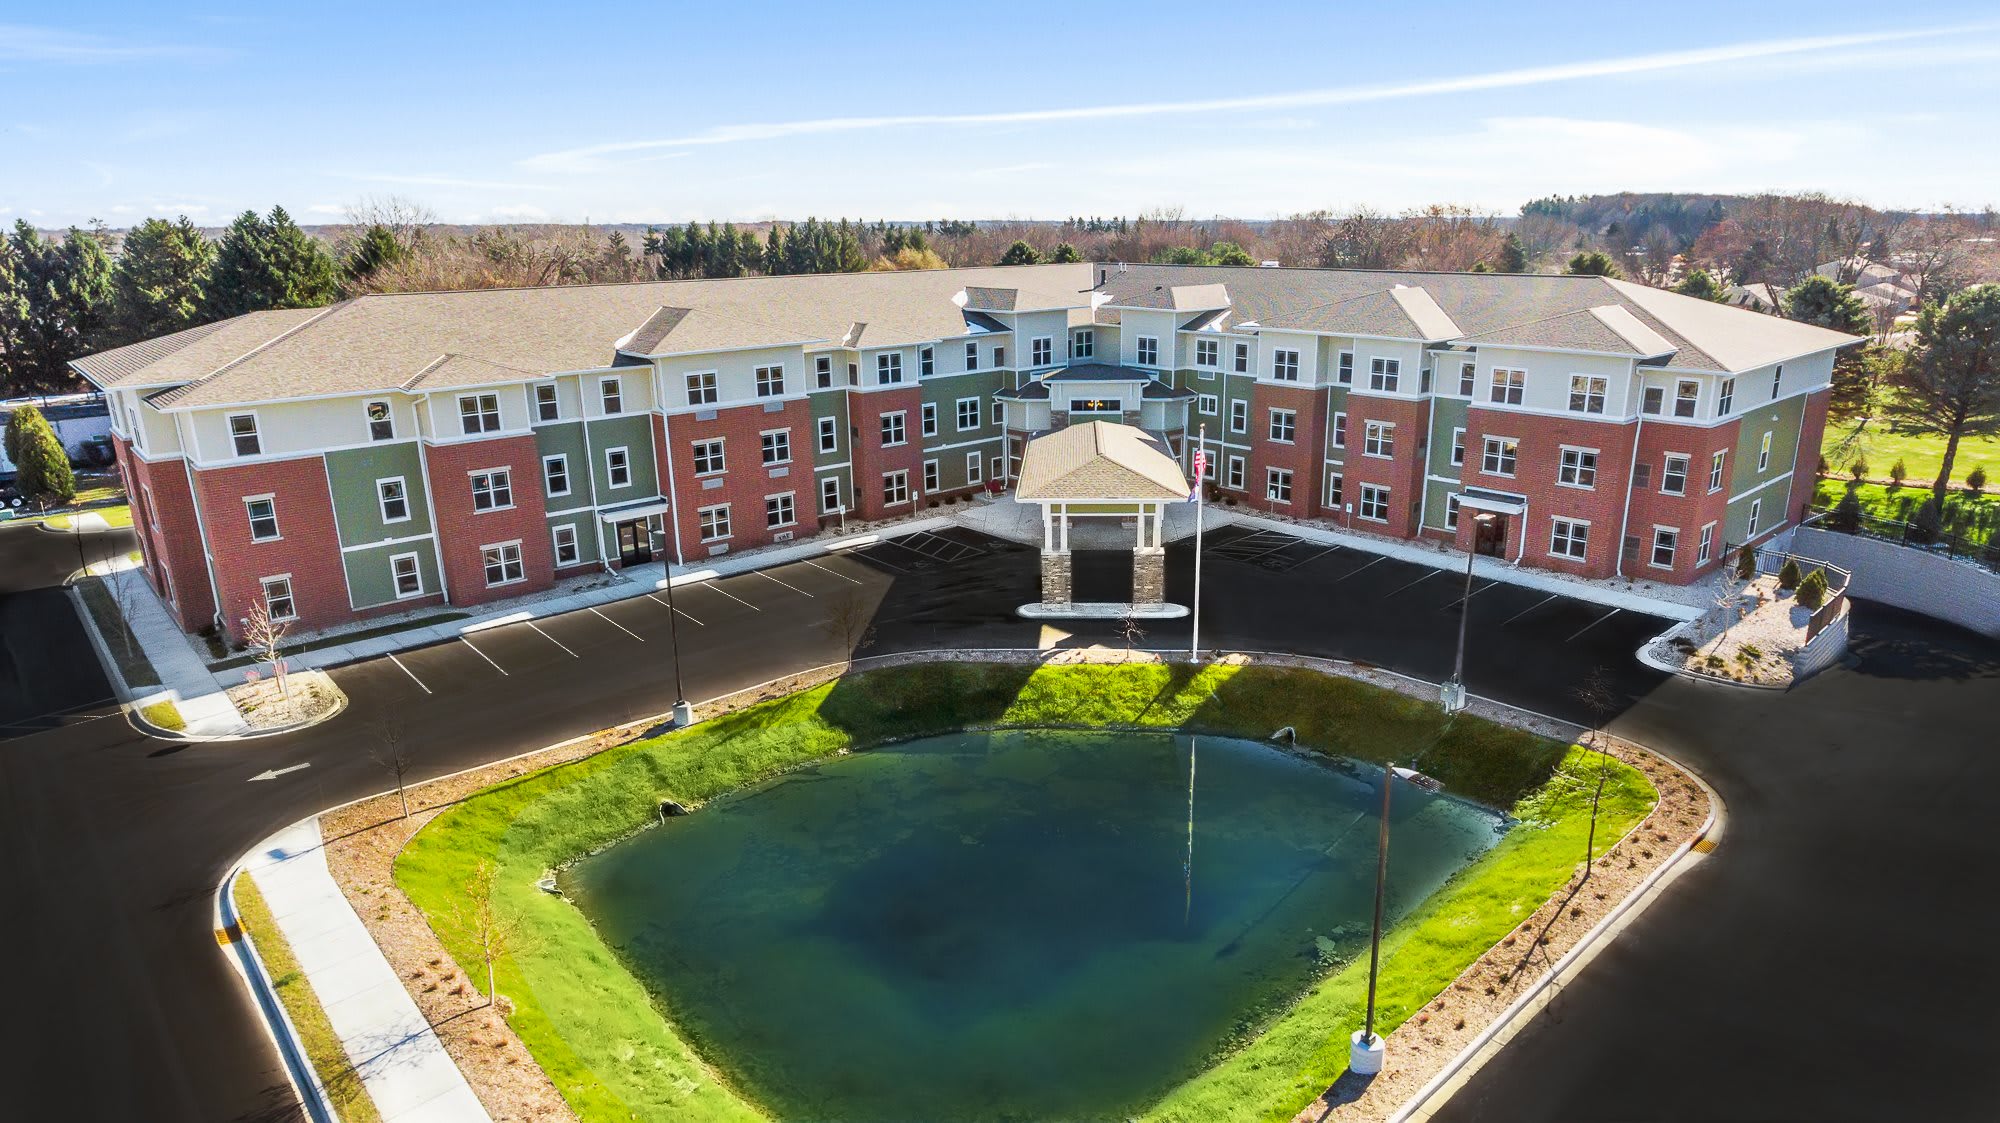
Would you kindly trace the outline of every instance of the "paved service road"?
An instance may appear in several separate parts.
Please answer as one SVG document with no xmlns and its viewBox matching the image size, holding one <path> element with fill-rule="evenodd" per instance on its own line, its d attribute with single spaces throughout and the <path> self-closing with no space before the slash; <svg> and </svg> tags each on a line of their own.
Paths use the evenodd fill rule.
<svg viewBox="0 0 2000 1123">
<path fill-rule="evenodd" d="M 1793 1035 L 1798 1054 L 1838 1063 L 1864 1045 L 1861 996 L 1895 999 L 1894 1025 L 1978 1016 L 2000 990 L 1977 956 L 1954 960 L 1992 918 L 1938 891 L 1936 870 L 1979 867 L 1990 848 L 1960 811 L 1985 778 L 2000 654 L 1968 635 L 1864 606 L 1857 614 L 1859 667 L 1835 670 L 1790 695 L 1745 694 L 1667 680 L 1635 664 L 1630 653 L 1660 621 L 1482 581 L 1472 597 L 1471 687 L 1538 711 L 1574 714 L 1570 686 L 1593 666 L 1611 666 L 1631 704 L 1620 730 L 1658 742 L 1709 772 L 1732 805 L 1731 840 L 1579 982 L 1549 1025 L 1591 1036 L 1598 1072 L 1511 1049 L 1464 1105 L 1484 1118 L 1686 1118 L 1704 1091 L 1748 1116 L 1796 1118 L 1786 1086 L 1742 1087 L 1732 1062 L 1711 1081 L 1659 1047 L 1624 1055 L 1623 1020 L 1644 1009 L 1652 1042 L 1694 1039 L 1720 1009 L 1738 1040 Z M 29 967 L 10 979 L 11 1016 L 0 1021 L 0 1118 L 214 1120 L 295 1118 L 280 1066 L 210 931 L 214 884 L 246 847 L 306 813 L 384 788 L 388 779 L 368 754 L 373 727 L 398 720 L 423 776 L 444 773 L 664 710 L 675 700 L 664 597 L 640 597 L 596 610 L 476 632 L 463 639 L 333 671 L 353 706 L 327 725 L 270 741 L 188 746 L 144 740 L 115 718 L 0 735 L 0 858 L 14 875 L 0 961 Z M 834 618 L 852 597 L 873 610 L 873 650 L 1036 644 L 1046 633 L 1012 612 L 1035 595 L 1036 551 L 953 529 L 676 590 L 688 697 L 703 699 L 839 657 Z M 1307 652 L 1360 659 L 1434 680 L 1450 672 L 1463 578 L 1365 554 L 1230 532 L 1210 537 L 1203 644 Z M 1745 998 L 1746 979 L 1803 988 L 1794 966 L 1813 945 L 1848 955 L 1838 1013 L 1803 1020 Z M 1905 1089 L 1845 1087 L 1835 1114 L 1895 1114 L 1911 1105 Z M 0 572 L 45 565 L 54 535 L 0 533 Z M 1915 1059 L 1913 1072 L 1939 1097 L 1969 1092 L 1978 1072 Z M 1876 917 L 1894 908 L 1910 923 L 1897 960 Z M 1170 549 L 1169 576 L 1178 599 L 1191 579 L 1187 543 Z M 1875 876 L 1892 855 L 1932 872 L 1930 882 Z M 1187 622 L 1160 623 L 1142 642 L 1160 648 L 1187 641 Z M 1114 622 L 1098 622 L 1063 642 L 1117 641 Z M 1933 962 L 1965 963 L 1946 989 L 1932 978 Z M 248 777 L 302 762 L 312 767 L 264 783 Z M 1537 1063 L 1545 1067 L 1519 1085 L 1491 1083 Z M 1576 1012 L 1602 987 L 1597 1024 Z M 1679 1101 L 1656 1095 L 1671 1071 Z M 1893 836 L 1869 812 L 1885 802 Z M 1973 922 L 1963 937 L 1943 930 L 1963 917 Z"/>
<path fill-rule="evenodd" d="M 62 582 L 85 561 L 93 561 L 130 547 L 131 535 L 126 531 L 57 535 L 30 524 L 0 525 L 0 738 L 79 720 L 70 716 L 113 698 L 113 692 L 85 634 L 78 625 Z"/>
</svg>

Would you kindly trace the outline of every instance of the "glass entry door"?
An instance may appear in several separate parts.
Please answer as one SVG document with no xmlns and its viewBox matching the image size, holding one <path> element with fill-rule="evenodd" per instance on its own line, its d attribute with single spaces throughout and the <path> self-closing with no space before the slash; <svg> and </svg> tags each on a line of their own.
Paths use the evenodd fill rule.
<svg viewBox="0 0 2000 1123">
<path fill-rule="evenodd" d="M 626 566 L 648 563 L 653 560 L 652 538 L 648 520 L 641 519 L 617 524 L 617 535 L 620 564 Z"/>
</svg>

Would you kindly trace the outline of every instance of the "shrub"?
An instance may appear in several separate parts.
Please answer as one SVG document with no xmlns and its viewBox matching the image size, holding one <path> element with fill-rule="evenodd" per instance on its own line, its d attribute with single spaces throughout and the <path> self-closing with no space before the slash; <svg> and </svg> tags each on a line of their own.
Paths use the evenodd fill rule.
<svg viewBox="0 0 2000 1123">
<path fill-rule="evenodd" d="M 1753 546 L 1746 544 L 1740 548 L 1737 561 L 1736 572 L 1738 579 L 1747 581 L 1756 577 L 1758 571 L 1757 566 L 1756 552 Z"/>
<path fill-rule="evenodd" d="M 1834 529 L 1849 534 L 1856 533 L 1860 527 L 1863 511 L 1861 502 L 1857 493 L 1849 491 L 1836 506 L 1831 521 Z"/>
<path fill-rule="evenodd" d="M 1938 507 L 1933 499 L 1926 499 L 1917 510 L 1914 517 L 1910 519 L 1908 537 L 1911 542 L 1927 544 L 1937 541 L 1942 521 Z"/>
<path fill-rule="evenodd" d="M 1815 611 L 1824 604 L 1828 590 L 1827 580 L 1823 569 L 1816 568 L 1800 582 L 1797 592 L 1797 600 L 1800 605 Z"/>
<path fill-rule="evenodd" d="M 1899 457 L 1892 465 L 1889 471 L 1889 475 L 1892 482 L 1892 487 L 1898 487 L 1902 486 L 1907 476 L 1907 470 L 1904 460 Z"/>
<path fill-rule="evenodd" d="M 1968 491 L 1975 494 L 1984 491 L 1987 481 L 1987 474 L 1982 466 L 1975 466 L 1965 478 L 1965 484 Z"/>
<path fill-rule="evenodd" d="M 1778 582 L 1781 589 L 1791 590 L 1798 588 L 1802 577 L 1802 573 L 1795 559 L 1787 558 L 1780 570 L 1778 576 Z"/>
<path fill-rule="evenodd" d="M 1830 473 L 1830 466 L 1825 456 L 1823 454 L 1818 458 L 1817 465 L 1817 473 L 1823 476 Z"/>
<path fill-rule="evenodd" d="M 1746 643 L 1741 646 L 1739 650 L 1739 655 L 1753 661 L 1763 658 L 1763 653 L 1759 647 L 1755 645 Z"/>
<path fill-rule="evenodd" d="M 30 405 L 14 411 L 6 428 L 5 445 L 17 469 L 17 484 L 22 496 L 45 507 L 65 505 L 76 495 L 75 479 L 66 452 L 53 428 L 39 411 Z"/>
<path fill-rule="evenodd" d="M 1857 457 L 1850 466 L 1850 472 L 1853 479 L 1859 481 L 1864 480 L 1869 470 L 1868 462 L 1862 457 Z"/>
</svg>

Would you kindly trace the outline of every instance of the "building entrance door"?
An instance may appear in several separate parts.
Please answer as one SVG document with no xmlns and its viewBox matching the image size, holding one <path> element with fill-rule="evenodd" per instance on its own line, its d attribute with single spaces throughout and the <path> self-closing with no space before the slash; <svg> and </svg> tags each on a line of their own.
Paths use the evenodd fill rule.
<svg viewBox="0 0 2000 1123">
<path fill-rule="evenodd" d="M 648 520 L 641 519 L 617 524 L 617 537 L 620 563 L 623 567 L 648 563 L 653 560 L 652 537 Z"/>
<path fill-rule="evenodd" d="M 1508 516 L 1490 513 L 1482 513 L 1474 520 L 1474 553 L 1500 558 L 1504 552 Z"/>
</svg>

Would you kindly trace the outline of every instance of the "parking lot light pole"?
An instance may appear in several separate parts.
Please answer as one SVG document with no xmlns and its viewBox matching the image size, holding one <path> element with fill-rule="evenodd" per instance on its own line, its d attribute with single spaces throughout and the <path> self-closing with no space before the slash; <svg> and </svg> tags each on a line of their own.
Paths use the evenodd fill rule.
<svg viewBox="0 0 2000 1123">
<path fill-rule="evenodd" d="M 1476 547 L 1479 540 L 1479 528 L 1490 522 L 1494 517 L 1490 512 L 1479 512 L 1474 517 L 1475 526 L 1472 541 L 1468 544 L 1465 577 L 1465 591 L 1460 602 L 1461 616 L 1453 675 L 1441 688 L 1441 701 L 1446 713 L 1454 713 L 1464 709 L 1466 702 L 1464 671 L 1470 608 L 1470 598 L 1473 594 L 1474 561 L 1477 553 Z"/>
<path fill-rule="evenodd" d="M 1380 954 L 1391 831 L 1391 798 L 1394 782 L 1400 778 L 1425 791 L 1438 791 L 1442 786 L 1437 780 L 1414 769 L 1396 766 L 1391 762 L 1384 765 L 1382 781 L 1382 797 L 1378 827 L 1378 848 L 1365 1019 L 1363 1029 L 1350 1035 L 1350 1071 L 1363 1076 L 1372 1076 L 1380 1073 L 1385 1057 L 1385 1043 L 1374 1031 Z"/>
<path fill-rule="evenodd" d="M 679 611 L 675 608 L 671 564 L 664 551 L 664 535 L 662 531 L 654 530 L 649 522 L 648 527 L 649 535 L 654 536 L 655 550 L 662 558 L 665 579 L 666 603 L 669 610 L 669 627 L 671 652 L 676 690 L 676 700 L 673 707 L 673 723 L 676 728 L 684 728 L 694 723 L 691 703 L 687 700 L 682 677 L 681 660 L 678 649 L 677 619 Z"/>
</svg>

